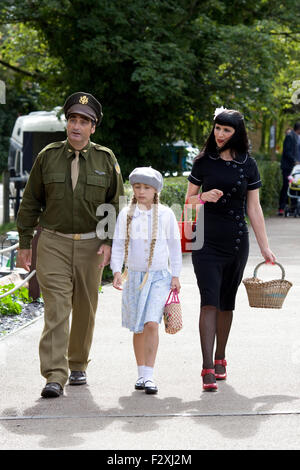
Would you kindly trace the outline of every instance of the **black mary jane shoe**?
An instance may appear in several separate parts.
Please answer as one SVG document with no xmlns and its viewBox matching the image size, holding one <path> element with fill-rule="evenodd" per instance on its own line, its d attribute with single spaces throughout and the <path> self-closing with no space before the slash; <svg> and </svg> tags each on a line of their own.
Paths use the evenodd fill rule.
<svg viewBox="0 0 300 470">
<path fill-rule="evenodd" d="M 55 398 L 61 396 L 63 393 L 63 389 L 59 383 L 51 382 L 46 384 L 41 393 L 41 396 L 44 398 Z"/>
<path fill-rule="evenodd" d="M 69 377 L 69 385 L 82 385 L 87 383 L 86 376 L 86 372 L 84 371 L 71 371 L 71 373 Z"/>
<path fill-rule="evenodd" d="M 135 385 L 135 390 L 144 390 L 145 388 L 143 377 L 139 377 L 136 382 Z"/>
<path fill-rule="evenodd" d="M 157 387 L 154 383 L 153 381 L 149 380 L 147 381 L 146 381 L 144 385 L 144 389 L 146 394 L 156 394 L 158 392 L 158 388 Z M 149 385 L 146 384 L 148 383 Z"/>
</svg>

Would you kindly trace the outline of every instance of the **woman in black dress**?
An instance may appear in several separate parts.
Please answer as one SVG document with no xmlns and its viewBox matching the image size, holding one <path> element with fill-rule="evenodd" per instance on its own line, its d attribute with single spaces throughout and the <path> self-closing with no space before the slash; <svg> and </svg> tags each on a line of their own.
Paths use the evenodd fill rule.
<svg viewBox="0 0 300 470">
<path fill-rule="evenodd" d="M 201 308 L 199 325 L 203 364 L 203 390 L 212 391 L 217 389 L 216 379 L 227 379 L 226 368 L 225 350 L 231 326 L 237 290 L 242 278 L 249 251 L 248 229 L 245 220 L 245 206 L 247 202 L 247 214 L 249 218 L 262 254 L 267 262 L 275 262 L 275 256 L 269 248 L 264 219 L 259 199 L 260 176 L 255 160 L 249 156 L 247 135 L 243 117 L 238 111 L 223 109 L 215 117 L 212 131 L 201 153 L 195 159 L 189 179 L 186 201 L 194 206 L 205 203 L 204 210 L 204 243 L 202 248 L 192 252 L 192 260 L 201 298 Z M 216 338 L 216 348 L 214 358 L 213 353 Z M 198 193 L 201 186 L 202 193 Z"/>
</svg>

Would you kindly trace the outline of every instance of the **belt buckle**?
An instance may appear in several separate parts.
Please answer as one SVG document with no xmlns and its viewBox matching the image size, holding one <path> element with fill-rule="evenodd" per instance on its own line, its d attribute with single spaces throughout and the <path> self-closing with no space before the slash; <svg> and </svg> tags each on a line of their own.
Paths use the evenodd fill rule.
<svg viewBox="0 0 300 470">
<path fill-rule="evenodd" d="M 81 234 L 74 234 L 73 236 L 73 240 L 80 240 L 81 238 Z"/>
</svg>

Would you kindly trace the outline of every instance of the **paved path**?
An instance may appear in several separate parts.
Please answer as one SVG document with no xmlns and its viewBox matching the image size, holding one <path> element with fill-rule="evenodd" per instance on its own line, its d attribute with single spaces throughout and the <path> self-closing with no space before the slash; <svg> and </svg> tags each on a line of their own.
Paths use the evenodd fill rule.
<svg viewBox="0 0 300 470">
<path fill-rule="evenodd" d="M 132 349 L 131 334 L 120 326 L 120 294 L 110 286 L 104 287 L 100 300 L 90 364 L 88 370 L 88 386 L 66 387 L 64 397 L 47 401 L 39 397 L 44 381 L 39 374 L 38 344 L 43 324 L 40 320 L 0 341 L 0 449 L 95 449 L 110 450 L 121 449 L 136 450 L 147 449 L 155 451 L 159 449 L 187 450 L 210 449 L 300 449 L 300 313 L 299 309 L 300 289 L 300 220 L 272 218 L 267 220 L 267 225 L 271 247 L 286 270 L 286 278 L 294 283 L 281 310 L 249 308 L 244 285 L 240 286 L 228 350 L 228 381 L 219 384 L 218 393 L 202 393 L 201 388 L 201 363 L 198 332 L 199 297 L 189 255 L 184 256 L 181 299 L 184 317 L 184 329 L 174 337 L 165 334 L 162 325 L 160 331 L 160 344 L 155 375 L 159 388 L 158 396 L 151 396 L 132 390 L 137 375 Z M 252 243 L 245 277 L 251 276 L 255 265 L 262 259 L 251 234 Z M 266 266 L 258 272 L 264 280 L 277 278 L 278 267 Z"/>
</svg>

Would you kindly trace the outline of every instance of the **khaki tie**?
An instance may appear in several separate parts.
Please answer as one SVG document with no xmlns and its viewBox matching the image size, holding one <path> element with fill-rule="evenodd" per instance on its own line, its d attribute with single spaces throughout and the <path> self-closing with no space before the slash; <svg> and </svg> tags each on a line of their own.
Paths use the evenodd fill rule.
<svg viewBox="0 0 300 470">
<path fill-rule="evenodd" d="M 73 158 L 71 165 L 71 176 L 72 184 L 73 192 L 75 188 L 77 183 L 79 172 L 79 151 L 75 151 L 75 158 Z"/>
</svg>

